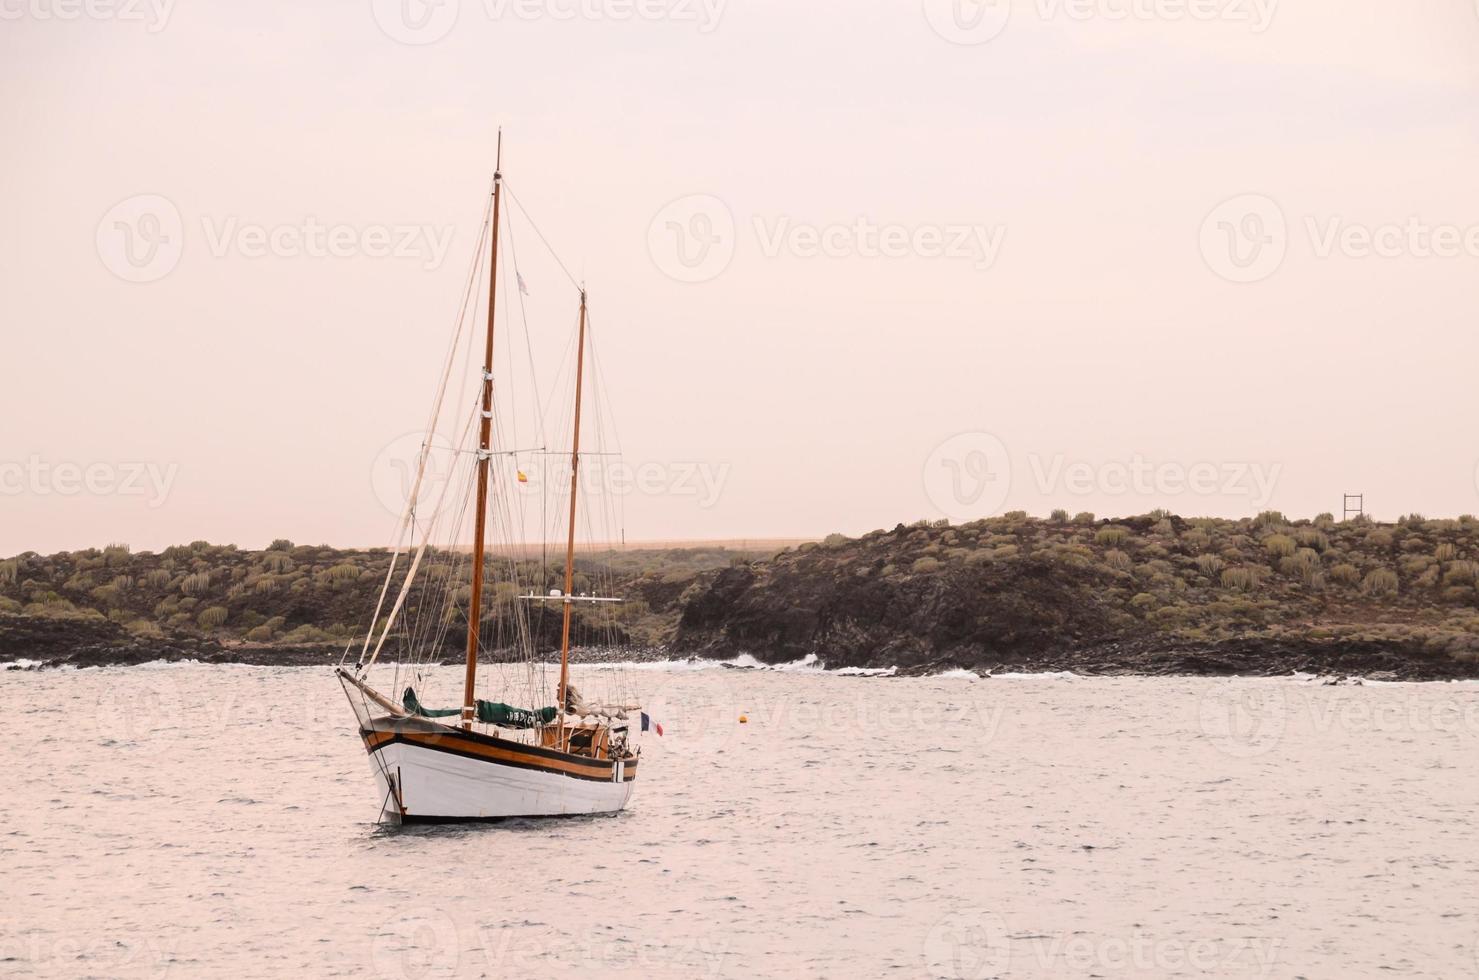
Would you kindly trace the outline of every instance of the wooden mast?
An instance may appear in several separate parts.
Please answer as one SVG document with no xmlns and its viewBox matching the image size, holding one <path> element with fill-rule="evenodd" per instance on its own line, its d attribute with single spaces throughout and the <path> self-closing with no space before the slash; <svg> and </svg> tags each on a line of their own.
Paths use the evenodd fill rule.
<svg viewBox="0 0 1479 980">
<path fill-rule="evenodd" d="M 572 610 L 573 566 L 575 539 L 582 396 L 583 386 L 583 366 L 587 312 L 586 305 L 586 291 L 581 288 L 580 299 L 575 397 L 571 462 L 572 468 L 570 490 L 569 517 L 564 582 L 563 617 L 558 708 L 560 721 L 560 735 L 562 747 L 564 739 L 564 715 L 567 705 L 569 641 Z"/>
<path fill-rule="evenodd" d="M 468 624 L 464 694 L 461 719 L 464 729 L 470 729 L 475 717 L 475 679 L 480 633 L 480 622 L 485 554 L 486 519 L 490 462 L 493 379 L 492 375 L 497 276 L 499 245 L 501 168 L 501 128 L 498 135 L 493 192 L 490 271 L 485 354 L 483 366 L 479 448 L 476 464 L 477 478 L 475 531 Z"/>
</svg>

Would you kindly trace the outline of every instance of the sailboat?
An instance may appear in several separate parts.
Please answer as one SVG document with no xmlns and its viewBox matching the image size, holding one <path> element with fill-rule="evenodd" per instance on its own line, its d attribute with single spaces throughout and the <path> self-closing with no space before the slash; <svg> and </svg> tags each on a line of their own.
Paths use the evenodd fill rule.
<svg viewBox="0 0 1479 980">
<path fill-rule="evenodd" d="M 469 435 L 476 422 L 477 442 L 459 453 L 468 462 L 476 492 L 470 568 L 460 577 L 464 548 L 446 548 L 440 570 L 452 597 L 427 630 L 401 628 L 410 607 L 434 605 L 435 590 L 413 585 L 427 565 L 434 517 L 445 508 L 428 506 L 430 437 L 423 442 L 390 566 L 369 629 L 353 666 L 348 665 L 349 648 L 335 671 L 353 709 L 380 800 L 380 821 L 407 823 L 611 813 L 623 809 L 632 797 L 640 753 L 636 737 L 646 722 L 638 703 L 587 701 L 571 682 L 572 615 L 577 605 L 615 603 L 620 599 L 577 593 L 575 558 L 580 479 L 582 398 L 587 384 L 588 310 L 586 289 L 579 283 L 563 588 L 521 589 L 497 620 L 511 629 L 514 660 L 526 664 L 524 694 L 536 698 L 553 693 L 552 704 L 523 706 L 478 697 L 480 654 L 486 652 L 489 516 L 507 515 L 507 498 L 518 489 L 498 462 L 518 453 L 495 443 L 495 311 L 498 305 L 501 212 L 505 193 L 500 132 L 489 211 L 476 252 L 487 255 L 487 313 L 481 364 L 464 431 Z M 435 709 L 424 706 L 413 682 L 401 689 L 401 681 L 426 682 L 426 666 L 451 622 L 465 621 L 466 635 L 460 707 Z M 530 624 L 532 608 L 561 610 L 557 682 L 546 681 Z M 394 663 L 391 687 L 370 677 L 390 637 L 410 646 L 411 664 Z M 463 321 L 432 411 L 433 432 L 446 402 Z M 509 559 L 509 575 L 493 583 L 507 599 L 519 562 Z M 476 259 L 464 301 L 464 317 L 480 272 Z M 392 588 L 398 567 L 409 562 L 398 589 Z M 518 293 L 527 291 L 514 253 Z M 381 616 L 392 590 L 396 593 L 388 615 Z"/>
</svg>

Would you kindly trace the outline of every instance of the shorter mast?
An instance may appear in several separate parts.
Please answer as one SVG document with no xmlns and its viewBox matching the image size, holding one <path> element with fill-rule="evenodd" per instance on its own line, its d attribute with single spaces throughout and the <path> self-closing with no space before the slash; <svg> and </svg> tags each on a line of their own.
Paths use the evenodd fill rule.
<svg viewBox="0 0 1479 980">
<path fill-rule="evenodd" d="M 563 617 L 558 705 L 561 731 L 560 738 L 563 747 L 564 716 L 567 706 L 569 644 L 572 609 L 573 567 L 575 537 L 583 379 L 583 365 L 587 311 L 585 290 L 581 288 L 580 299 L 573 433 L 571 460 L 572 465 L 567 543 L 564 582 Z"/>
</svg>

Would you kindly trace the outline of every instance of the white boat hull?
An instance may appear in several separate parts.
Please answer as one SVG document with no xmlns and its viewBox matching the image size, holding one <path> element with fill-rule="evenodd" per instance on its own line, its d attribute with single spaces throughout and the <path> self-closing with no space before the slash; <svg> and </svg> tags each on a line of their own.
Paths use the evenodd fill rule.
<svg viewBox="0 0 1479 980">
<path fill-rule="evenodd" d="M 370 763 L 380 801 L 382 821 L 403 822 L 488 819 L 517 816 L 548 816 L 609 813 L 623 809 L 631 797 L 635 779 L 626 777 L 627 764 L 619 761 L 612 769 L 624 778 L 600 780 L 477 758 L 407 742 L 393 741 L 370 751 Z"/>
<path fill-rule="evenodd" d="M 471 730 L 412 715 L 342 669 L 337 672 L 353 708 L 376 782 L 381 819 L 393 822 L 433 822 L 494 819 L 522 816 L 557 816 L 611 813 L 623 809 L 632 795 L 639 760 L 637 752 L 617 752 L 617 757 L 563 750 L 523 740 Z M 567 728 L 566 742 L 578 742 Z"/>
</svg>

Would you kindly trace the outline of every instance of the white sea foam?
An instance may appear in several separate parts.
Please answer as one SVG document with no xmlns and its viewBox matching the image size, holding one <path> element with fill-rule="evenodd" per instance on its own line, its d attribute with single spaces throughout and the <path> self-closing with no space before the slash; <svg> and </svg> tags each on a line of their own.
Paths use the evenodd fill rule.
<svg viewBox="0 0 1479 980">
<path fill-rule="evenodd" d="M 955 668 L 928 676 L 932 678 L 947 679 L 960 679 L 977 680 L 981 679 L 981 675 L 973 671 L 963 668 Z"/>
<path fill-rule="evenodd" d="M 1043 672 L 1018 672 L 992 673 L 988 675 L 991 679 L 1002 680 L 1076 680 L 1081 679 L 1079 675 L 1071 671 L 1047 671 Z"/>
</svg>

